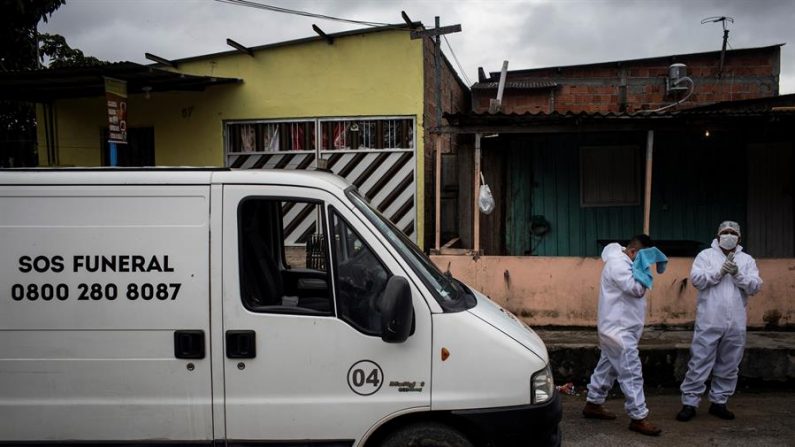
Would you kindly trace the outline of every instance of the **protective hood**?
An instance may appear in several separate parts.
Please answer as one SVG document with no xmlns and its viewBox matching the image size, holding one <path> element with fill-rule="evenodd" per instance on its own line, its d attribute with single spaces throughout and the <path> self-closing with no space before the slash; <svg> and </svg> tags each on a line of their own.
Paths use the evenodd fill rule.
<svg viewBox="0 0 795 447">
<path fill-rule="evenodd" d="M 548 363 L 549 359 L 546 347 L 540 337 L 528 326 L 511 313 L 507 311 L 484 295 L 469 287 L 473 294 L 477 300 L 477 305 L 467 311 L 494 327 L 516 341 L 539 357 L 544 363 Z"/>
<path fill-rule="evenodd" d="M 603 249 L 601 257 L 604 262 L 607 262 L 609 259 L 622 256 L 625 256 L 623 252 L 624 248 L 618 243 L 614 242 L 609 244 Z"/>
</svg>

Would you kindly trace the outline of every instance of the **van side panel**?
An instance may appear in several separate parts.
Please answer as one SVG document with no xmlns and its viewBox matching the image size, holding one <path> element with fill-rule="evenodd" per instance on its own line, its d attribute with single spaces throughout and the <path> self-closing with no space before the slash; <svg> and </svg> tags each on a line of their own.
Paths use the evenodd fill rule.
<svg viewBox="0 0 795 447">
<path fill-rule="evenodd" d="M 211 400 L 209 270 L 209 185 L 69 185 L 37 186 L 0 186 L 0 438 L 4 441 L 56 441 L 211 440 L 213 418 Z M 201 331 L 179 341 L 198 357 L 198 343 L 204 342 L 203 358 L 176 358 L 176 331 Z"/>
</svg>

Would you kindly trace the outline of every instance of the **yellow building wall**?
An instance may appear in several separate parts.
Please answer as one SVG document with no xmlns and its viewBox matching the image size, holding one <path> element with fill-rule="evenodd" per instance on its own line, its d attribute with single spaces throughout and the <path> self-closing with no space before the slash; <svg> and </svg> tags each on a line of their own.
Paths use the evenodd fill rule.
<svg viewBox="0 0 795 447">
<path fill-rule="evenodd" d="M 48 160 L 46 137 L 42 108 L 38 107 L 38 151 L 40 166 L 97 166 L 101 164 L 100 141 L 102 128 L 107 127 L 107 119 L 104 98 L 97 97 L 57 101 L 53 107 L 56 118 L 54 131 L 58 148 L 57 160 Z"/>
<path fill-rule="evenodd" d="M 424 198 L 423 165 L 423 57 L 421 40 L 411 40 L 407 31 L 379 31 L 336 38 L 332 46 L 321 40 L 264 49 L 256 52 L 254 57 L 239 53 L 209 57 L 180 63 L 176 71 L 189 74 L 243 79 L 243 83 L 215 86 L 200 92 L 153 92 L 148 99 L 139 94 L 131 95 L 128 104 L 128 126 L 132 128 L 153 126 L 155 130 L 155 157 L 157 165 L 224 166 L 224 121 L 231 120 L 355 116 L 406 116 L 415 118 L 416 172 L 416 228 L 418 243 L 422 247 Z M 56 105 L 60 165 L 96 166 L 100 164 L 100 131 L 107 126 L 103 98 L 58 101 Z M 43 166 L 47 164 L 43 130 L 40 126 L 40 157 Z"/>
</svg>

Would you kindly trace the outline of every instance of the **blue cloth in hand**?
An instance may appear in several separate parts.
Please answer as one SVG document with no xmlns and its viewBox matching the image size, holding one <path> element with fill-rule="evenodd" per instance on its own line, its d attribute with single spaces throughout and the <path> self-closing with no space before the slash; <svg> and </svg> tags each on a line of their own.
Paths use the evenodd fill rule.
<svg viewBox="0 0 795 447">
<path fill-rule="evenodd" d="M 639 250 L 633 263 L 633 275 L 635 279 L 649 289 L 652 289 L 653 277 L 650 268 L 652 264 L 656 264 L 657 273 L 663 273 L 667 266 L 668 259 L 657 247 L 652 247 Z"/>
</svg>

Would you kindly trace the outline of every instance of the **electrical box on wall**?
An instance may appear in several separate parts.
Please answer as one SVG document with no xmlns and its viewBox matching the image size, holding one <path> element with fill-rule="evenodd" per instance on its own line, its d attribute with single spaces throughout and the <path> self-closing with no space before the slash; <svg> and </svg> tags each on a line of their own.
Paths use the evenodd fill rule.
<svg viewBox="0 0 795 447">
<path fill-rule="evenodd" d="M 680 63 L 676 63 L 669 66 L 669 74 L 666 80 L 666 93 L 668 94 L 679 91 L 685 91 L 689 88 L 685 85 L 681 85 L 681 81 L 687 77 L 687 65 Z"/>
</svg>

